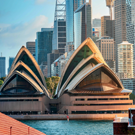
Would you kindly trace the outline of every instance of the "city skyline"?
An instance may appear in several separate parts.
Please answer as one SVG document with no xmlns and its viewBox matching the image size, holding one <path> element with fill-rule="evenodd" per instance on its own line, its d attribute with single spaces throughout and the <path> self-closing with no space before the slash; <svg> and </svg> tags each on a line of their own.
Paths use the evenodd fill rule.
<svg viewBox="0 0 135 135">
<path fill-rule="evenodd" d="M 54 20 L 55 4 L 55 0 L 36 0 L 32 1 L 32 0 L 27 1 L 27 0 L 20 1 L 14 0 L 14 2 L 8 1 L 9 2 L 0 0 L 1 3 L 0 8 L 0 18 L 1 16 L 0 23 L 0 52 L 2 52 L 2 56 L 6 57 L 6 73 L 7 75 L 8 61 L 9 57 L 14 57 L 17 53 L 19 49 L 21 46 L 26 44 L 26 42 L 31 41 L 35 41 L 36 37 L 36 32 L 40 31 L 41 28 L 52 27 L 53 25 Z M 97 1 L 92 0 L 92 14 L 93 18 L 99 18 L 104 15 L 108 15 L 109 14 L 109 10 L 106 6 L 105 0 L 95 0 Z M 99 10 L 97 12 L 97 2 L 100 7 L 98 7 Z M 25 11 L 24 9 L 25 6 Z"/>
</svg>

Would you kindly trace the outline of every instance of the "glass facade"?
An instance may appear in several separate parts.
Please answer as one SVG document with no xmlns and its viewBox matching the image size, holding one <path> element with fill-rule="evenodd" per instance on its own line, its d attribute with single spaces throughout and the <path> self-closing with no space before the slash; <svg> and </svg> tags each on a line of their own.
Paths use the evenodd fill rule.
<svg viewBox="0 0 135 135">
<path fill-rule="evenodd" d="M 74 37 L 74 41 L 75 49 L 77 49 L 80 44 L 88 37 L 92 37 L 92 32 L 91 17 L 91 5 L 89 3 L 85 3 L 85 4 L 77 9 L 74 14 L 74 33 L 75 33 Z"/>
<path fill-rule="evenodd" d="M 66 21 L 63 19 L 57 19 L 59 20 L 55 20 L 54 23 L 53 39 L 52 43 L 53 45 L 52 46 L 52 50 L 59 50 L 60 53 L 65 53 L 66 39 Z"/>
<path fill-rule="evenodd" d="M 37 47 L 36 50 L 37 48 L 36 54 L 37 52 L 36 56 L 37 54 L 37 60 L 39 61 L 37 61 L 39 65 L 42 65 L 40 64 L 44 62 L 47 63 L 47 54 L 52 52 L 52 43 L 53 29 L 51 28 L 45 28 L 47 29 L 43 29 L 41 32 L 37 32 L 37 44 L 36 42 Z"/>
<path fill-rule="evenodd" d="M 10 82 L 6 84 L 2 91 L 3 93 L 12 94 L 19 94 L 32 93 L 36 92 L 36 91 L 31 84 L 30 84 L 24 79 L 18 75 L 14 75 L 16 76 L 12 77 L 10 81 L 8 81 Z"/>
<path fill-rule="evenodd" d="M 10 71 L 10 69 L 14 60 L 14 57 L 9 57 L 9 63 L 8 74 Z"/>
<path fill-rule="evenodd" d="M 102 67 L 103 68 L 100 68 L 95 71 L 87 76 L 84 80 L 80 82 L 78 86 L 77 85 L 76 89 L 84 89 L 92 91 L 105 91 L 112 90 L 120 88 L 120 86 L 116 79 L 106 70 Z"/>
<path fill-rule="evenodd" d="M 66 0 L 66 26 L 67 32 L 66 30 L 67 36 L 66 35 L 67 40 L 67 44 L 73 44 L 74 40 L 74 33 L 73 35 L 74 31 L 73 25 L 74 19 L 74 0 Z"/>
<path fill-rule="evenodd" d="M 85 0 L 66 0 L 66 27 L 67 33 L 66 31 L 67 35 L 66 37 L 67 41 L 67 45 L 73 45 L 74 43 L 74 11 L 79 7 L 85 3 Z"/>
<path fill-rule="evenodd" d="M 6 57 L 0 57 L 0 79 L 2 77 L 6 77 L 6 75 L 5 71 L 6 65 L 5 66 L 6 62 Z"/>
</svg>

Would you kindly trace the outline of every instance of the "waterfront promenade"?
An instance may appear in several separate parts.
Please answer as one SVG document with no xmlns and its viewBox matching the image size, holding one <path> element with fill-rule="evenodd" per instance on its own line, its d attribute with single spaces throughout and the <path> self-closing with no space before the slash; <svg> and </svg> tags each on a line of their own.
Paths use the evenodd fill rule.
<svg viewBox="0 0 135 135">
<path fill-rule="evenodd" d="M 117 115 L 117 117 L 128 117 L 128 113 L 119 114 L 115 113 L 117 114 L 68 114 L 70 120 L 112 120 L 116 117 L 114 116 Z M 18 120 L 65 120 L 67 119 L 67 115 L 65 114 L 43 114 L 39 115 L 9 115 L 9 116 Z"/>
</svg>

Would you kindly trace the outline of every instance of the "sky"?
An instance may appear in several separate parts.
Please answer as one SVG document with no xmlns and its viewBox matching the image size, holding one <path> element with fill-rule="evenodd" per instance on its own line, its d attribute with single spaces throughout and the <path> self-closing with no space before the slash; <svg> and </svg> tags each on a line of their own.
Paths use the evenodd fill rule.
<svg viewBox="0 0 135 135">
<path fill-rule="evenodd" d="M 9 57 L 15 57 L 17 53 L 23 44 L 25 46 L 27 41 L 35 41 L 36 37 L 36 32 L 42 31 L 41 30 L 41 28 L 46 28 L 53 27 L 55 4 L 56 0 L 0 0 L 0 57 L 2 52 L 2 57 L 6 57 L 6 72 L 7 74 L 8 63 Z M 109 15 L 109 10 L 106 6 L 105 0 L 92 0 L 92 18 L 100 18 L 105 15 Z"/>
</svg>

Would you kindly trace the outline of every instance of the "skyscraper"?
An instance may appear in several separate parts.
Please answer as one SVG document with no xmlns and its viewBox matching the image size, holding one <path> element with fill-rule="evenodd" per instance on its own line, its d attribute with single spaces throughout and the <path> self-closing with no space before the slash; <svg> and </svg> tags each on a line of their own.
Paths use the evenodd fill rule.
<svg viewBox="0 0 135 135">
<path fill-rule="evenodd" d="M 115 56 L 114 55 L 114 39 L 108 36 L 103 36 L 105 37 L 102 37 L 96 41 L 96 44 L 100 51 L 102 55 L 106 62 L 107 59 L 108 60 L 114 60 Z"/>
<path fill-rule="evenodd" d="M 133 48 L 134 52 L 133 50 L 134 54 L 134 61 L 135 59 L 135 1 L 133 0 L 131 0 L 131 22 L 133 29 L 133 34 L 132 35 L 134 40 L 133 43 L 134 43 Z M 130 10 L 130 7 L 129 8 Z M 132 43 L 132 42 L 131 41 L 131 43 Z"/>
<path fill-rule="evenodd" d="M 47 65 L 47 54 L 52 52 L 52 40 L 53 32 L 53 28 L 43 28 L 42 27 L 41 32 L 37 32 L 36 37 L 37 38 L 36 41 L 36 59 L 39 65 L 42 63 L 46 62 Z"/>
<path fill-rule="evenodd" d="M 114 39 L 108 36 L 103 36 L 105 37 L 102 37 L 96 41 L 96 44 L 100 51 L 104 59 L 110 68 L 115 72 L 116 67 L 115 66 L 115 53 L 114 49 L 115 51 L 114 44 Z"/>
<path fill-rule="evenodd" d="M 91 3 L 89 0 L 89 3 L 85 3 L 76 10 L 74 14 L 74 34 L 75 32 L 74 39 L 75 42 L 74 43 L 75 47 L 73 48 L 77 49 L 77 48 L 87 37 L 91 37 L 92 39 L 92 29 L 91 20 L 92 16 L 91 11 Z"/>
<path fill-rule="evenodd" d="M 133 12 L 135 12 L 134 5 L 132 5 L 135 2 L 132 2 L 132 4 L 131 3 L 132 0 L 115 0 L 114 5 L 115 27 L 115 35 L 116 51 L 116 58 L 117 56 L 116 63 L 116 70 L 118 71 L 118 44 L 119 44 L 124 41 L 127 41 L 133 44 L 134 44 L 134 26 L 133 21 L 135 17 L 134 16 Z"/>
<path fill-rule="evenodd" d="M 53 36 L 53 40 L 52 45 L 53 43 L 52 50 L 59 50 L 60 53 L 65 53 L 66 39 L 66 9 L 65 9 L 66 7 L 65 0 L 63 0 L 63 2 L 61 3 L 57 0 L 56 1 L 55 14 L 54 21 L 54 25 Z"/>
<path fill-rule="evenodd" d="M 95 18 L 94 20 L 93 18 L 93 23 L 92 27 L 101 27 L 101 19 L 97 18 Z"/>
<path fill-rule="evenodd" d="M 48 77 L 51 77 L 51 65 L 57 58 L 63 54 L 64 53 L 60 53 L 59 50 L 53 50 L 52 53 L 47 54 L 47 65 L 48 69 L 47 74 Z"/>
<path fill-rule="evenodd" d="M 127 74 L 127 78 L 133 78 L 133 44 L 130 43 L 126 41 L 121 42 L 123 43 L 118 44 L 118 72 L 121 73 L 125 73 Z"/>
<path fill-rule="evenodd" d="M 0 57 L 0 78 L 3 77 L 7 76 L 6 75 L 5 71 L 6 65 L 5 66 L 6 58 L 4 57 Z"/>
<path fill-rule="evenodd" d="M 31 53 L 35 58 L 35 42 L 26 42 L 26 47 Z"/>
<path fill-rule="evenodd" d="M 74 45 L 74 12 L 75 10 L 86 2 L 86 0 L 66 0 L 66 45 Z"/>
<path fill-rule="evenodd" d="M 14 60 L 14 57 L 9 57 L 9 63 L 8 74 L 10 71 L 10 69 Z"/>
</svg>

